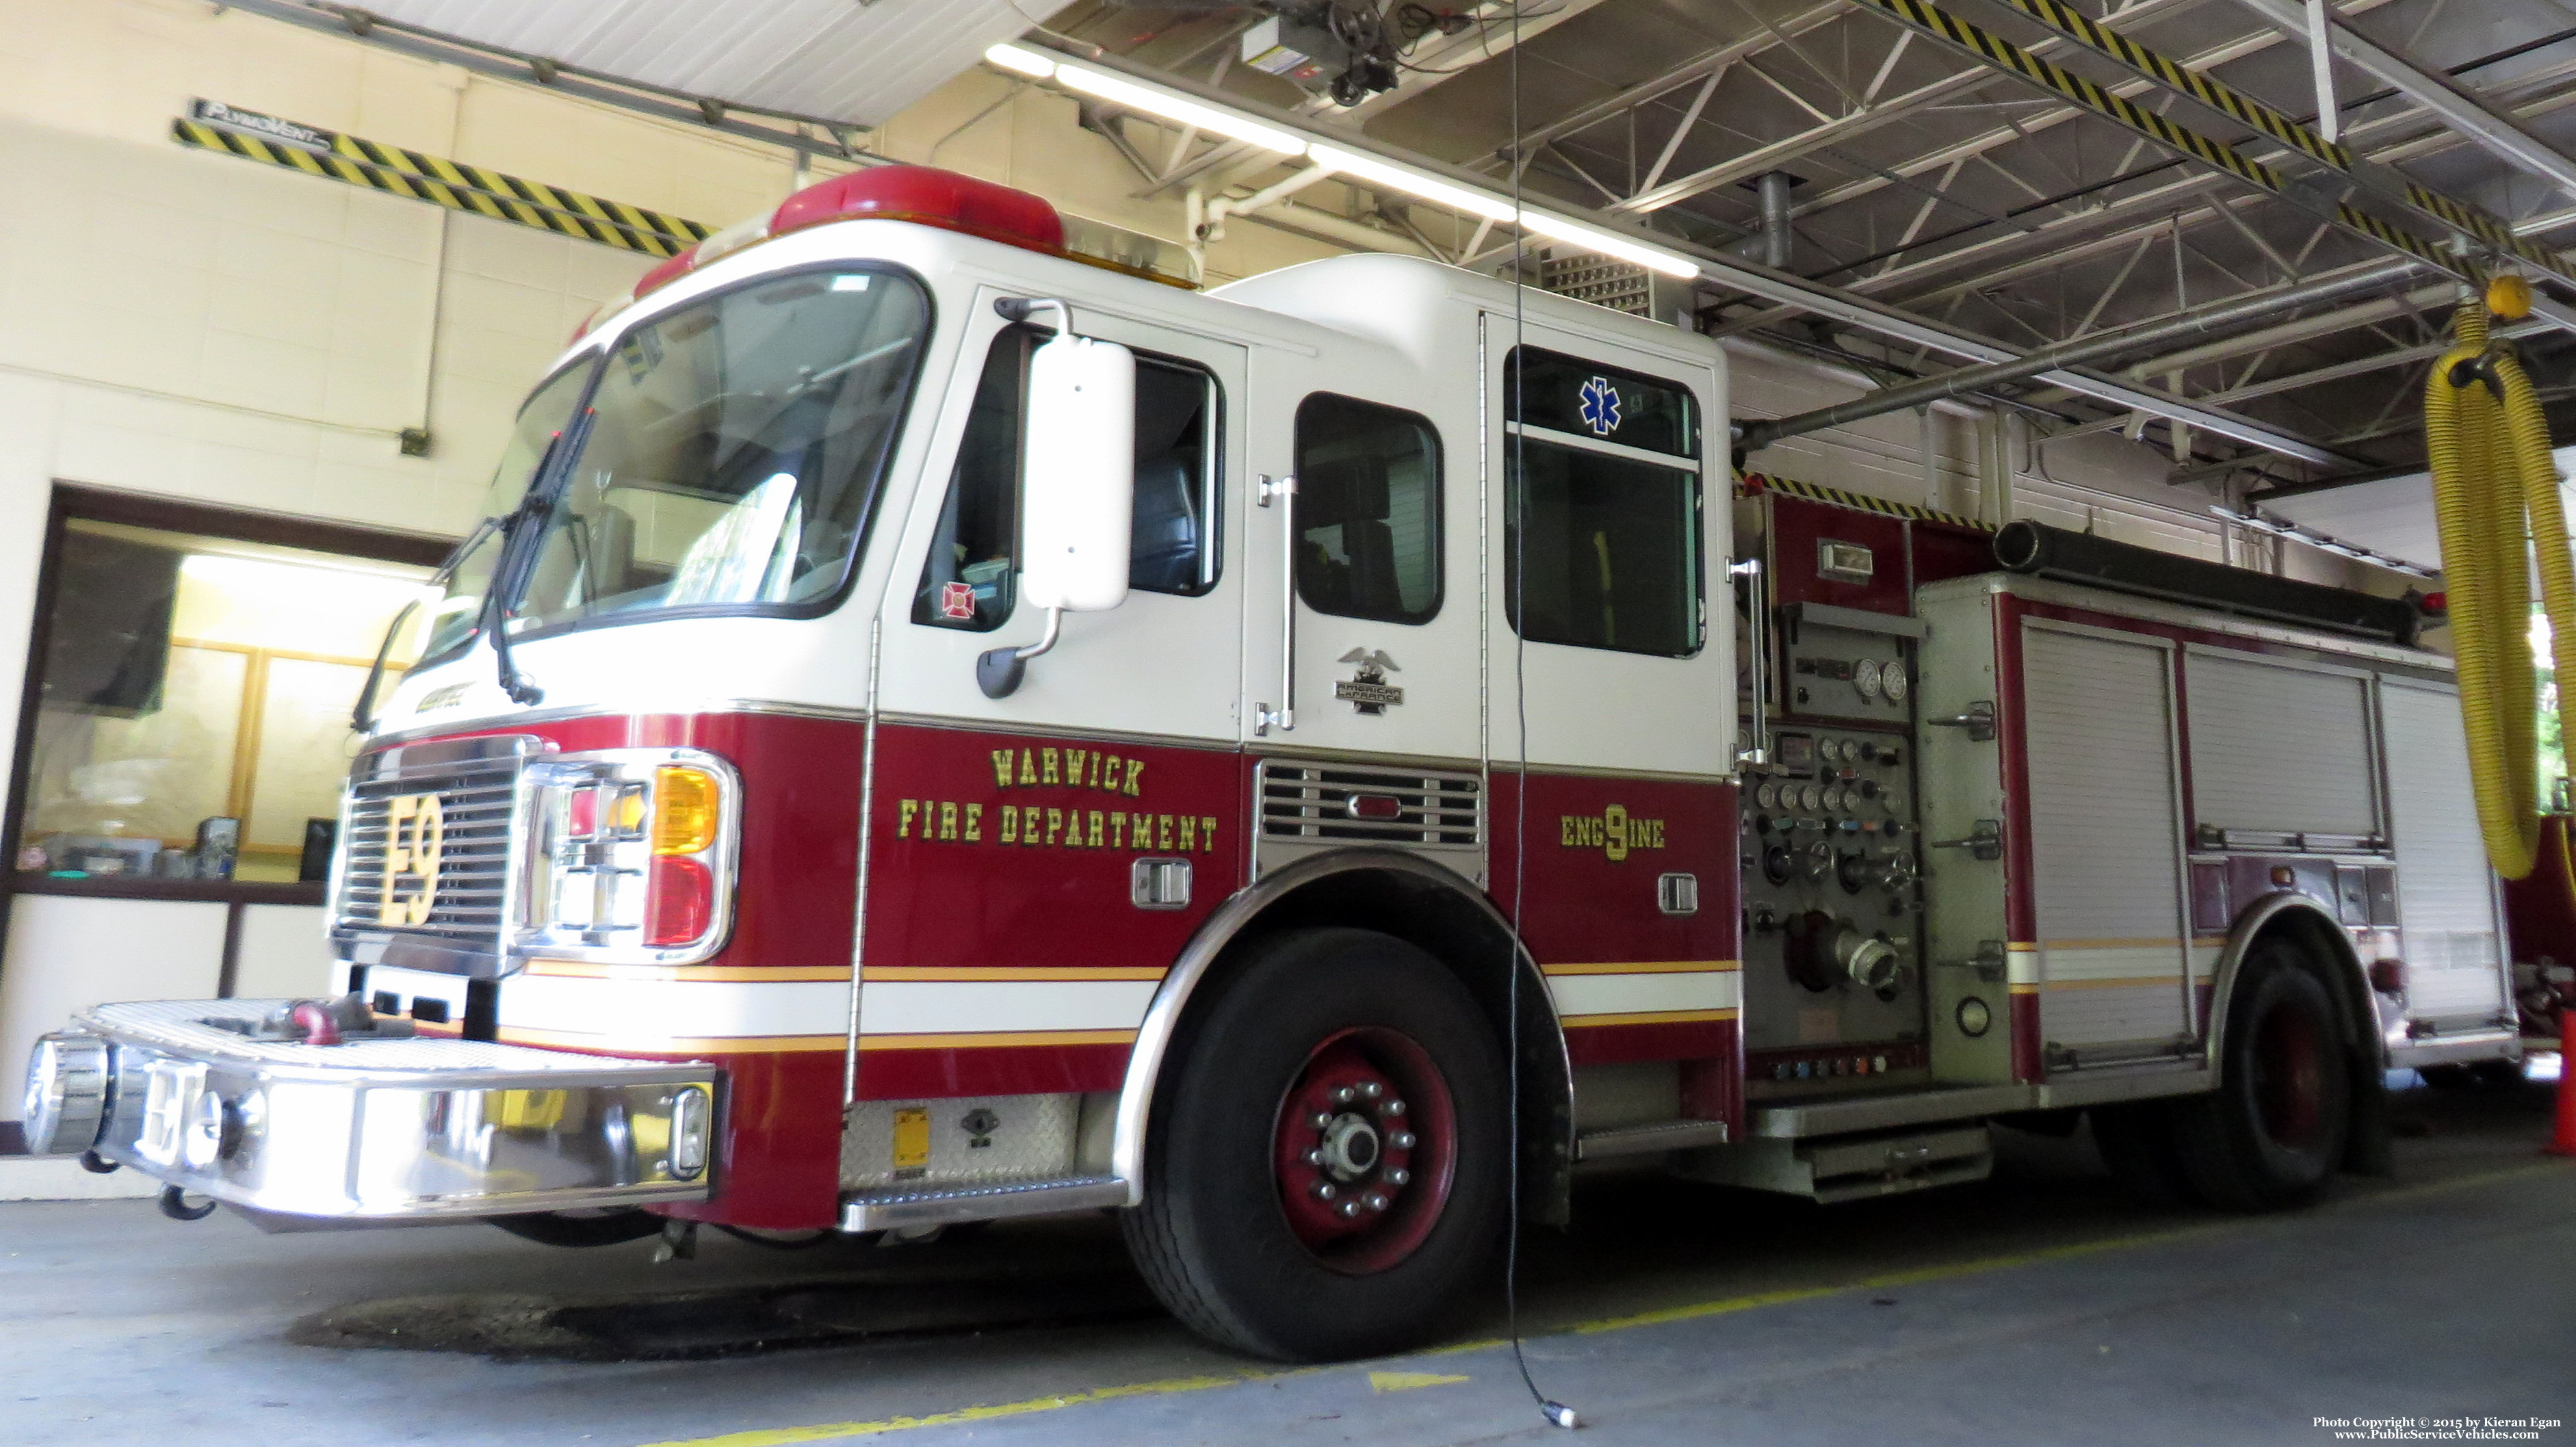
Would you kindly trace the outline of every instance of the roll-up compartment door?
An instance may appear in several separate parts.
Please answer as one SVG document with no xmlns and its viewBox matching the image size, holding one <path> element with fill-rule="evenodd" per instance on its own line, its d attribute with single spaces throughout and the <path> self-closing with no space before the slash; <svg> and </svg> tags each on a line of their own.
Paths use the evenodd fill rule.
<svg viewBox="0 0 2576 1447">
<path fill-rule="evenodd" d="M 2033 900 L 2041 960 L 2042 1030 L 2046 1043 L 2071 1049 L 2080 1068 L 2089 1052 L 2110 1060 L 2139 1053 L 2099 1050 L 2104 1044 L 2171 1043 L 2189 1029 L 2181 883 L 2182 833 L 2175 766 L 2171 647 L 2160 640 L 2031 623 L 2023 636 Z"/>
<path fill-rule="evenodd" d="M 2185 678 L 2188 707 L 2193 817 L 2199 826 L 2260 839 L 2303 835 L 2314 847 L 2380 835 L 2369 718 L 2369 681 L 2366 677 L 2187 648 Z"/>
<path fill-rule="evenodd" d="M 2421 1021 L 2486 1020 L 2504 1010 L 2504 988 L 2493 896 L 2473 794 L 2458 700 L 2453 689 L 2385 680 L 2381 689 L 2403 956 L 2408 966 L 2408 1014 Z"/>
</svg>

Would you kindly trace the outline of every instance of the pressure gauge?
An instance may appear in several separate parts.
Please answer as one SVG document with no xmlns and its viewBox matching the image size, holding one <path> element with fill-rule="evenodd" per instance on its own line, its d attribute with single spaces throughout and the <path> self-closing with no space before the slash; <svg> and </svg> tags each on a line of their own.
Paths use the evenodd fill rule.
<svg viewBox="0 0 2576 1447">
<path fill-rule="evenodd" d="M 1886 698 L 1892 703 L 1903 703 L 1907 698 L 1910 685 L 1906 671 L 1901 661 L 1889 661 L 1880 667 L 1880 686 Z"/>
<path fill-rule="evenodd" d="M 1839 812 L 1844 809 L 1846 801 L 1845 790 L 1839 786 L 1830 786 L 1825 789 L 1823 796 L 1823 808 L 1830 812 Z"/>
<path fill-rule="evenodd" d="M 1755 791 L 1755 801 L 1758 807 L 1767 810 L 1778 806 L 1778 786 L 1775 782 L 1765 781 L 1759 785 Z"/>
<path fill-rule="evenodd" d="M 1856 664 L 1853 679 L 1855 687 L 1864 700 L 1876 701 L 1881 696 L 1882 682 L 1881 666 L 1876 660 L 1862 659 Z"/>
<path fill-rule="evenodd" d="M 1801 786 L 1799 804 L 1806 811 L 1812 813 L 1820 809 L 1822 805 L 1823 790 L 1821 785 L 1811 782 Z"/>
</svg>

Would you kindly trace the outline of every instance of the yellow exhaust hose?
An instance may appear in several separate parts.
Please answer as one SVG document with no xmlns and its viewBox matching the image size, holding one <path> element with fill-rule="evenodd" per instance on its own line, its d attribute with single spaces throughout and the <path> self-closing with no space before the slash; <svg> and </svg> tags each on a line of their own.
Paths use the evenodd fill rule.
<svg viewBox="0 0 2576 1447">
<path fill-rule="evenodd" d="M 2500 877 L 2520 880 L 2535 868 L 2540 832 L 2536 795 L 2536 676 L 2528 645 L 2531 569 L 2536 558 L 2559 678 L 2576 684 L 2576 562 L 2572 562 L 2545 418 L 2532 385 L 2509 347 L 2489 348 L 2487 308 L 2473 299 L 2453 316 L 2456 345 L 2435 363 L 2425 391 L 2426 435 L 2475 800 L 2489 861 Z"/>
</svg>

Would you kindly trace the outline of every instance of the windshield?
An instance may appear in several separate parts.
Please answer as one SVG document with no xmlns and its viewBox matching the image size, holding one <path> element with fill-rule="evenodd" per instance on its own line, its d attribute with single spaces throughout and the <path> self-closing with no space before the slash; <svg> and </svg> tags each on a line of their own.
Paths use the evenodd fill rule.
<svg viewBox="0 0 2576 1447">
<path fill-rule="evenodd" d="M 422 657 L 432 660 L 472 639 L 479 627 L 487 589 L 506 540 L 498 521 L 517 507 L 552 443 L 566 425 L 592 370 L 586 364 L 565 369 L 543 384 L 526 403 L 484 499 L 481 519 L 450 563 L 445 594 L 432 615 Z"/>
<path fill-rule="evenodd" d="M 526 582 L 510 622 L 512 633 L 606 617 L 622 622 L 648 610 L 819 612 L 839 594 L 865 529 L 881 473 L 896 437 L 930 319 L 927 297 L 913 281 L 886 272 L 853 270 L 785 276 L 715 296 L 633 330 L 604 359 L 587 429 L 559 496 L 527 548 Z"/>
</svg>

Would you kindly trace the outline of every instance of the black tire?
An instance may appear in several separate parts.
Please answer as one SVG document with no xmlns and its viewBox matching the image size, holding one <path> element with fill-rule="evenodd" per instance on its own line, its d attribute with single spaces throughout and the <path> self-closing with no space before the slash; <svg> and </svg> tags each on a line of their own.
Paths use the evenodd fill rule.
<svg viewBox="0 0 2576 1447">
<path fill-rule="evenodd" d="M 1299 1361 L 1343 1359 L 1415 1346 L 1446 1328 L 1493 1275 L 1506 1224 L 1506 1075 L 1494 1031 L 1465 987 L 1422 950 L 1378 932 L 1338 928 L 1295 931 L 1259 942 L 1179 1042 L 1156 1096 L 1144 1202 L 1121 1219 L 1133 1257 L 1157 1296 L 1187 1326 L 1218 1343 L 1256 1356 Z M 1328 1118 L 1343 1142 L 1331 1165 L 1346 1171 L 1361 1153 L 1351 1133 L 1386 1128 L 1369 1139 L 1376 1175 L 1346 1176 L 1328 1206 L 1326 1168 L 1297 1153 L 1310 1127 L 1320 1147 L 1337 1139 L 1316 1121 Z M 1328 1093 L 1342 1077 L 1380 1086 L 1381 1093 L 1336 1106 Z M 1357 1224 L 1319 1218 L 1359 1207 Z"/>
<path fill-rule="evenodd" d="M 2326 981 L 2294 947 L 2276 943 L 2258 948 L 2240 971 L 2226 1016 L 2219 1089 L 2173 1102 L 2176 1141 L 2186 1175 L 2199 1198 L 2221 1209 L 2252 1212 L 2282 1209 L 2313 1201 L 2340 1166 L 2352 1126 L 2349 1033 Z"/>
<path fill-rule="evenodd" d="M 2199 1204 L 2176 1141 L 2171 1103 L 2162 1099 L 2093 1107 L 2086 1113 L 2097 1149 L 2114 1180 L 2130 1195 L 2147 1204 L 2170 1207 Z"/>
<path fill-rule="evenodd" d="M 546 1245 L 570 1248 L 588 1248 L 620 1244 L 659 1234 L 665 1219 L 636 1207 L 580 1214 L 553 1212 L 515 1214 L 484 1218 L 508 1233 Z"/>
<path fill-rule="evenodd" d="M 2515 1091 L 2524 1086 L 2528 1079 L 2525 1061 L 2519 1060 L 2497 1060 L 2476 1061 L 2469 1068 L 2473 1081 L 2479 1088 L 2495 1091 Z"/>
</svg>

